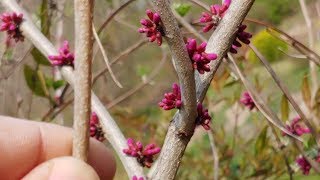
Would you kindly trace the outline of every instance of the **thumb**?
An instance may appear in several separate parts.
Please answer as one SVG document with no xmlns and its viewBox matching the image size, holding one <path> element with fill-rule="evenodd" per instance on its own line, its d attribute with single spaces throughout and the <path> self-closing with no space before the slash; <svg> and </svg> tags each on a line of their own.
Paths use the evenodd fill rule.
<svg viewBox="0 0 320 180">
<path fill-rule="evenodd" d="M 45 162 L 37 166 L 24 177 L 23 176 L 22 180 L 99 180 L 99 177 L 92 167 L 82 161 L 72 157 L 58 157 L 60 158 L 55 158 Z"/>
</svg>

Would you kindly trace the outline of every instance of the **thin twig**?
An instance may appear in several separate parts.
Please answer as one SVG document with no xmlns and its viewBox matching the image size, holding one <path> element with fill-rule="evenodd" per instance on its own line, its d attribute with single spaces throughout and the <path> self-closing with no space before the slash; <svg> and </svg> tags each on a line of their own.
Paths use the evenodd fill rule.
<svg viewBox="0 0 320 180">
<path fill-rule="evenodd" d="M 301 118 L 305 123 L 310 130 L 318 145 L 319 148 L 320 146 L 319 147 L 320 144 L 319 139 L 315 129 L 312 127 L 314 127 L 310 121 L 303 112 L 292 96 L 291 96 L 290 92 L 287 87 L 276 74 L 265 57 L 264 57 L 254 45 L 250 44 L 249 46 L 253 51 L 265 67 L 266 69 L 272 77 L 285 96 L 291 104 Z"/>
<path fill-rule="evenodd" d="M 306 5 L 307 7 L 305 0 L 299 0 L 299 2 L 303 16 L 305 20 L 306 25 L 308 34 L 308 40 L 309 48 L 312 49 L 314 48 L 314 36 L 312 24 L 312 21 L 309 14 Z M 312 97 L 313 97 L 314 97 L 318 88 L 318 82 L 317 71 L 318 71 L 315 63 L 311 61 L 309 63 L 312 86 Z M 312 98 L 311 103 L 312 107 L 314 103 L 314 102 L 313 98 Z"/>
<path fill-rule="evenodd" d="M 231 66 L 229 66 L 235 70 L 231 70 L 235 72 L 236 72 L 238 76 L 241 80 L 248 91 L 254 102 L 256 106 L 259 110 L 266 118 L 266 119 L 282 131 L 289 135 L 290 136 L 302 142 L 304 141 L 299 137 L 293 134 L 289 131 L 282 125 L 281 121 L 277 116 L 269 107 L 265 101 L 260 97 L 258 93 L 250 82 L 244 75 L 244 74 L 240 68 L 238 66 L 232 56 L 228 52 L 228 57 L 227 59 L 228 61 Z"/>
<path fill-rule="evenodd" d="M 124 8 L 136 0 L 129 0 L 123 4 L 117 9 L 112 12 L 111 13 L 100 27 L 98 30 L 97 34 L 100 35 L 100 34 L 104 28 L 108 25 L 109 21 L 110 23 L 111 21 L 116 14 L 118 13 Z"/>
<path fill-rule="evenodd" d="M 291 167 L 289 161 L 286 151 L 284 149 L 285 147 L 281 141 L 280 137 L 279 136 L 276 131 L 275 127 L 268 121 L 268 125 L 269 125 L 276 140 L 278 148 L 285 161 L 285 162 L 287 169 L 288 174 L 290 179 L 291 180 L 293 179 L 293 174 L 294 172 Z"/>
<path fill-rule="evenodd" d="M 204 9 L 208 11 L 210 11 L 210 9 L 208 5 L 198 0 L 187 0 L 195 4 Z"/>
<path fill-rule="evenodd" d="M 294 48 L 305 55 L 319 66 L 320 66 L 320 56 L 315 52 L 309 48 L 304 45 L 300 42 L 283 31 L 279 29 L 268 23 L 258 20 L 250 18 L 246 18 L 245 21 L 261 25 L 266 27 L 268 32 L 272 35 L 284 41 L 289 44 Z M 271 32 L 272 31 L 276 32 L 285 37 L 280 37 Z"/>
<path fill-rule="evenodd" d="M 218 153 L 214 140 L 213 134 L 211 130 L 207 131 L 207 132 L 209 139 L 212 152 L 214 164 L 213 169 L 214 176 L 214 180 L 218 180 L 219 178 L 219 158 Z"/>
<path fill-rule="evenodd" d="M 205 41 L 203 42 L 207 41 L 205 37 L 202 35 L 195 29 L 181 16 L 175 11 L 174 10 L 172 11 L 174 15 L 178 22 L 182 24 L 182 26 L 184 26 L 187 30 L 193 34 L 202 41 Z"/>
<path fill-rule="evenodd" d="M 92 58 L 93 36 L 92 26 L 93 10 L 93 0 L 74 0 L 75 28 L 75 51 L 76 57 L 75 64 L 75 68 L 74 75 L 75 73 L 74 96 L 74 121 L 73 152 L 73 156 L 86 162 L 88 158 L 89 144 L 89 122 L 91 110 L 91 72 Z"/>
<path fill-rule="evenodd" d="M 300 54 L 290 54 L 286 52 L 282 49 L 279 47 L 278 50 L 284 54 L 290 57 L 298 59 L 307 59 L 308 57 L 304 55 Z"/>
<path fill-rule="evenodd" d="M 0 77 L 0 80 L 5 79 L 7 79 L 14 73 L 16 69 L 18 69 L 19 66 L 22 65 L 27 56 L 29 55 L 33 48 L 32 44 L 25 53 L 19 58 L 18 62 L 14 64 L 14 65 L 8 72 L 8 73 L 3 74 L 3 77 Z"/>
<path fill-rule="evenodd" d="M 111 77 L 115 83 L 118 87 L 123 88 L 121 84 L 117 79 L 114 74 L 110 66 L 109 60 L 107 56 L 106 51 L 105 51 L 98 35 L 93 24 L 92 25 L 92 29 L 94 37 L 97 43 L 102 54 L 104 60 L 106 64 L 106 66 L 111 76 Z"/>
<path fill-rule="evenodd" d="M 122 95 L 116 98 L 109 103 L 107 105 L 107 109 L 109 109 L 113 107 L 121 102 L 131 96 L 144 87 L 150 83 L 160 71 L 164 65 L 166 61 L 167 57 L 167 55 L 164 51 L 163 54 L 163 56 L 161 61 L 160 61 L 159 65 L 157 65 L 155 69 L 151 73 L 145 81 L 143 81 Z"/>
<path fill-rule="evenodd" d="M 110 66 L 111 66 L 116 63 L 121 59 L 126 56 L 138 49 L 142 46 L 148 42 L 147 40 L 143 39 L 141 40 L 140 40 L 136 43 L 131 46 L 125 50 L 123 51 L 110 62 Z M 94 85 L 99 78 L 100 77 L 109 70 L 108 69 L 106 66 L 105 68 L 100 71 L 94 76 L 92 84 Z"/>
</svg>

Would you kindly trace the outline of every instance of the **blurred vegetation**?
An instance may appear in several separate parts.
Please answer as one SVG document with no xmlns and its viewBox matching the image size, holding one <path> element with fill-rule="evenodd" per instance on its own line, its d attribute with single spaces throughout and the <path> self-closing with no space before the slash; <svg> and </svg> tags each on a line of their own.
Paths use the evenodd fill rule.
<svg viewBox="0 0 320 180">
<path fill-rule="evenodd" d="M 250 10 L 250 15 L 253 15 L 255 18 L 263 20 L 271 23 L 275 25 L 276 25 L 280 24 L 283 20 L 289 16 L 290 16 L 299 11 L 300 11 L 299 7 L 299 3 L 298 0 L 256 0 L 251 11 Z"/>
<path fill-rule="evenodd" d="M 251 40 L 252 44 L 264 55 L 269 62 L 279 61 L 284 54 L 282 51 L 287 52 L 288 48 L 288 45 L 284 42 L 275 37 L 267 32 L 266 30 L 262 30 L 254 35 L 254 36 Z M 248 53 L 248 59 L 251 63 L 255 63 L 260 62 L 258 58 L 252 50 L 251 49 Z"/>
</svg>

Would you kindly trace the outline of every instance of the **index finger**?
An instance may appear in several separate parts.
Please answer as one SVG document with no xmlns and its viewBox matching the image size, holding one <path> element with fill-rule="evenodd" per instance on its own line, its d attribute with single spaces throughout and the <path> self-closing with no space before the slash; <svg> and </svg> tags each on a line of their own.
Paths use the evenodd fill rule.
<svg viewBox="0 0 320 180">
<path fill-rule="evenodd" d="M 4 116 L 0 116 L 0 175 L 1 179 L 20 179 L 35 167 L 43 162 L 56 157 L 65 156 L 70 156 L 72 152 L 72 129 L 52 124 L 30 121 Z M 101 179 L 112 179 L 115 172 L 115 161 L 109 150 L 101 143 L 93 139 L 90 139 L 90 148 L 89 152 L 88 163 L 94 168 Z"/>
</svg>

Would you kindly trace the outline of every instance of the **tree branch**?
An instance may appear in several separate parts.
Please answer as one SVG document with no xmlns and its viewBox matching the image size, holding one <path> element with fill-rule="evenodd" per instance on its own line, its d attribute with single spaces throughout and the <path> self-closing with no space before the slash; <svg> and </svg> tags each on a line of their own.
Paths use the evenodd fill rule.
<svg viewBox="0 0 320 180">
<path fill-rule="evenodd" d="M 320 144 L 318 136 L 316 130 L 312 127 L 314 127 L 310 121 L 303 112 L 299 106 L 291 95 L 290 92 L 287 87 L 276 74 L 272 68 L 271 67 L 269 63 L 265 58 L 258 50 L 254 45 L 250 44 L 249 46 L 253 51 L 261 62 L 262 62 L 266 69 L 272 77 L 285 96 L 291 104 L 295 110 L 305 123 L 309 129 L 310 129 L 313 136 L 319 147 Z"/>
<path fill-rule="evenodd" d="M 179 83 L 181 88 L 181 95 L 183 104 L 179 111 L 179 118 L 174 121 L 178 131 L 176 132 L 182 135 L 188 136 L 192 135 L 194 130 L 196 116 L 197 118 L 196 103 L 194 73 L 191 61 L 190 59 L 177 22 L 171 10 L 169 0 L 154 0 L 155 8 L 156 10 L 161 16 L 166 42 L 167 42 L 170 48 L 172 55 L 175 68 L 179 79 Z"/>
<path fill-rule="evenodd" d="M 138 163 L 135 158 L 129 157 L 124 154 L 122 150 L 127 147 L 126 139 L 125 138 L 118 126 L 95 94 L 92 91 L 91 98 L 92 110 L 97 113 L 104 130 L 105 136 L 113 147 L 118 156 L 122 163 L 127 173 L 129 178 L 131 178 L 135 175 L 144 177 L 144 173 L 142 167 Z M 28 15 L 28 13 L 19 6 L 16 1 L 12 0 L 1 0 L 0 3 L 6 7 L 9 10 L 24 14 L 24 20 L 20 27 L 22 31 L 24 36 L 30 40 L 40 51 L 40 52 L 46 56 L 58 53 L 53 45 L 39 30 L 32 22 Z M 74 83 L 74 77 L 73 73 L 72 68 L 68 67 L 64 67 L 60 69 L 65 80 L 67 80 L 73 87 Z"/>
<path fill-rule="evenodd" d="M 92 29 L 93 7 L 93 0 L 74 0 L 75 28 L 75 53 L 76 57 L 75 64 L 75 68 L 74 75 L 75 73 L 74 96 L 74 122 L 73 129 L 74 127 L 73 136 L 73 156 L 87 162 L 89 146 L 89 122 L 91 111 L 91 105 L 90 101 L 91 97 L 91 73 L 92 57 L 93 35 Z"/>
<path fill-rule="evenodd" d="M 243 20 L 253 4 L 254 0 L 233 0 L 226 14 L 220 23 L 217 28 L 213 33 L 208 43 L 206 51 L 210 53 L 216 53 L 219 58 L 210 64 L 211 71 L 200 76 L 200 75 L 196 73 L 196 96 L 199 102 L 203 100 L 213 77 L 216 71 L 229 49 L 233 41 L 239 26 Z M 161 153 L 157 161 L 148 175 L 150 177 L 153 179 L 174 179 L 179 166 L 186 147 L 191 137 L 179 136 L 174 122 L 180 118 L 177 112 L 169 126 Z M 159 1 L 155 2 L 159 4 Z M 163 15 L 161 13 L 161 18 Z"/>
<path fill-rule="evenodd" d="M 266 117 L 268 121 L 287 134 L 292 137 L 302 142 L 304 141 L 299 137 L 293 134 L 289 131 L 283 126 L 281 121 L 278 117 L 275 112 L 271 110 L 272 109 L 267 106 L 267 104 L 263 98 L 259 96 L 258 92 L 256 91 L 250 81 L 246 78 L 244 74 L 238 66 L 232 56 L 228 52 L 228 63 L 232 69 L 232 71 L 236 73 L 236 75 L 240 78 L 243 83 L 243 84 L 248 91 L 254 102 L 254 103 L 261 113 Z"/>
</svg>

